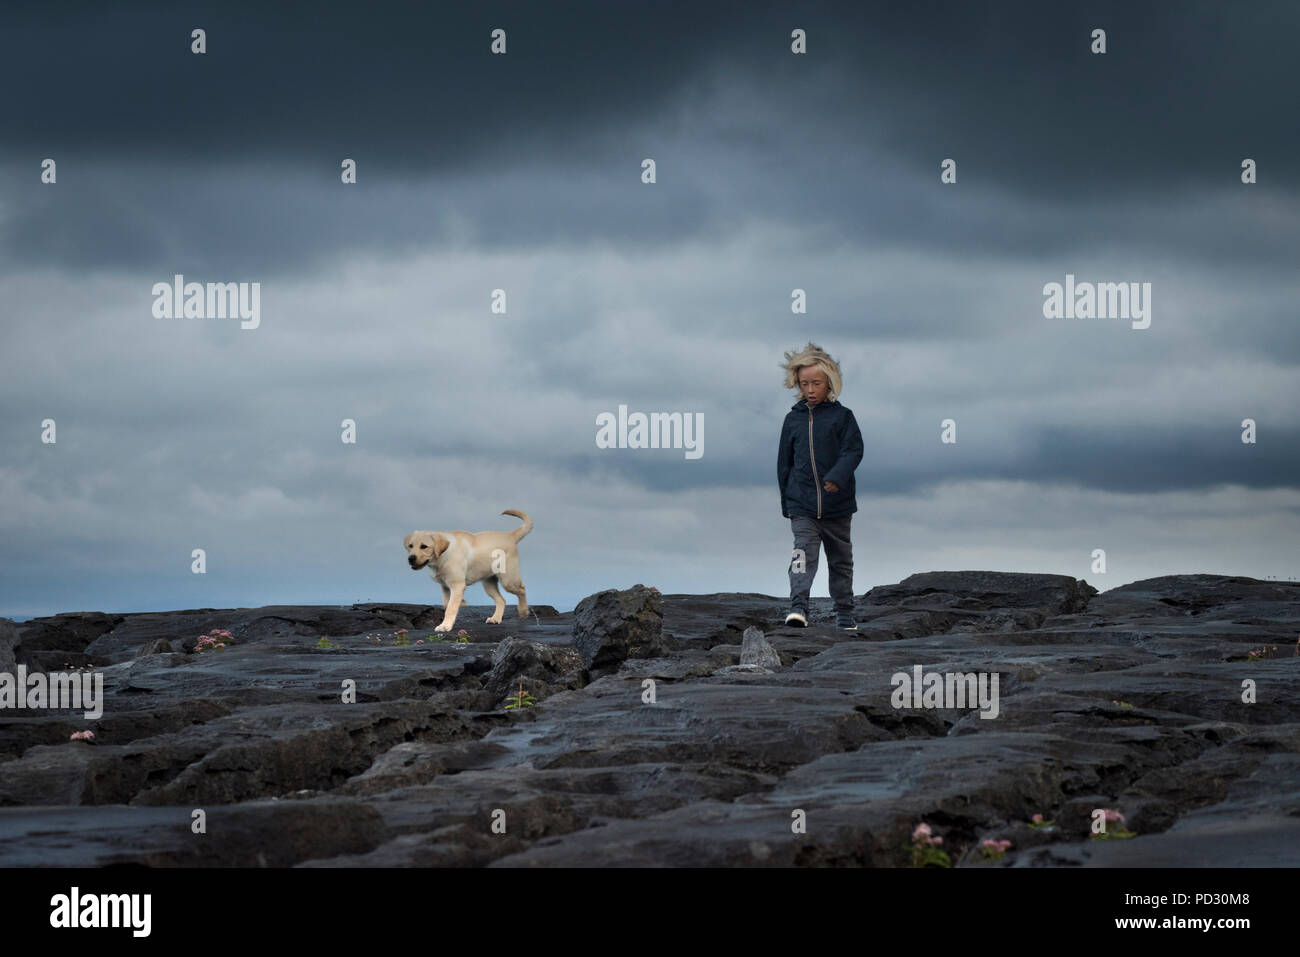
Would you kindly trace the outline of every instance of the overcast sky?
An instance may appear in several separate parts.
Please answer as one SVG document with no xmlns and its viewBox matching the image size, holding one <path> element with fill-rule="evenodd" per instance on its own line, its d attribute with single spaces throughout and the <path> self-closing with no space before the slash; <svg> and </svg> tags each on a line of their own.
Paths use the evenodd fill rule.
<svg viewBox="0 0 1300 957">
<path fill-rule="evenodd" d="M 782 417 L 799 396 L 782 388 L 781 354 L 814 340 L 836 357 L 865 443 L 853 529 L 856 593 L 928 570 L 984 569 L 1072 574 L 1103 590 L 1153 575 L 1199 572 L 1300 579 L 1300 189 L 1296 3 L 957 3 L 416 4 L 304 5 L 6 3 L 0 18 L 0 75 L 7 91 L 0 147 L 0 616 L 379 600 L 441 604 L 438 586 L 405 566 L 402 538 L 411 529 L 513 529 L 506 507 L 528 511 L 536 528 L 519 546 L 529 601 L 568 610 L 590 592 L 641 582 L 668 592 L 788 594 L 789 522 L 781 517 L 775 458 Z M 1045 319 L 1043 287 L 1074 281 L 1151 283 L 1149 329 L 1115 318 Z M 260 321 L 156 318 L 153 285 L 184 281 L 260 283 Z M 598 448 L 596 417 L 631 411 L 703 414 L 703 450 Z M 941 443 L 941 421 L 957 421 L 957 444 Z M 191 574 L 193 549 L 206 550 L 206 575 Z M 357 161 L 357 183 L 339 181 L 344 159 Z M 791 312 L 792 290 L 806 290 L 807 314 Z M 193 29 L 206 30 L 207 53 L 191 53 Z M 790 52 L 795 29 L 807 31 L 807 54 Z M 956 160 L 957 183 L 940 182 L 944 159 Z M 1257 443 L 1240 441 L 1245 418 L 1257 421 Z M 341 442 L 343 419 L 356 420 L 356 444 Z M 495 28 L 506 31 L 506 54 L 490 52 Z M 1089 52 L 1096 28 L 1106 30 L 1106 53 Z M 1241 183 L 1245 158 L 1257 163 L 1257 183 Z M 506 291 L 507 314 L 492 312 L 494 289 Z M 1105 549 L 1106 573 L 1092 571 L 1093 549 Z M 654 159 L 657 182 L 642 183 L 644 159 Z M 824 557 L 812 595 L 827 595 Z"/>
</svg>

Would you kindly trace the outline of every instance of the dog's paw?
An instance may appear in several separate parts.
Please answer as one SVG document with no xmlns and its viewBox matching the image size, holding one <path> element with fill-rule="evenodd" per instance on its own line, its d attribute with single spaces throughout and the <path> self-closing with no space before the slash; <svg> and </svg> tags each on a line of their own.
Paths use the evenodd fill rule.
<svg viewBox="0 0 1300 957">
<path fill-rule="evenodd" d="M 451 630 L 452 624 L 448 623 L 444 623 L 435 627 L 434 632 L 446 632 Z"/>
</svg>

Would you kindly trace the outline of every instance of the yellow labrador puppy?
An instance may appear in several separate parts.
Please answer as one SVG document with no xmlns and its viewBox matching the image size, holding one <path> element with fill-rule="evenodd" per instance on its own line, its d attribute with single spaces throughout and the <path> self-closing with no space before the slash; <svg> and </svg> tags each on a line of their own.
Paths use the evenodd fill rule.
<svg viewBox="0 0 1300 957">
<path fill-rule="evenodd" d="M 433 630 L 443 633 L 453 628 L 466 586 L 480 581 L 495 605 L 495 612 L 485 623 L 501 623 L 506 603 L 497 587 L 498 582 L 518 599 L 518 612 L 521 619 L 528 615 L 525 588 L 520 577 L 517 543 L 534 527 L 530 517 L 522 511 L 510 509 L 501 513 L 521 518 L 524 524 L 512 531 L 491 531 L 474 534 L 463 531 L 412 531 L 404 539 L 409 565 L 414 571 L 428 567 L 434 579 L 441 585 L 444 599 L 444 620 Z"/>
</svg>

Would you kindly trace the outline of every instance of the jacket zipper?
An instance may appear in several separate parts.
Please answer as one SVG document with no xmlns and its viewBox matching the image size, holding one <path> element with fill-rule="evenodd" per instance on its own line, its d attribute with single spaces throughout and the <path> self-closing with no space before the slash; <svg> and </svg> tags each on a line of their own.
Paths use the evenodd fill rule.
<svg viewBox="0 0 1300 957">
<path fill-rule="evenodd" d="M 809 407 L 809 438 L 810 458 L 814 475 L 814 483 L 817 495 L 817 516 L 820 520 L 822 511 L 821 488 L 820 481 L 816 470 L 815 457 L 813 450 L 813 416 L 812 409 Z"/>
</svg>

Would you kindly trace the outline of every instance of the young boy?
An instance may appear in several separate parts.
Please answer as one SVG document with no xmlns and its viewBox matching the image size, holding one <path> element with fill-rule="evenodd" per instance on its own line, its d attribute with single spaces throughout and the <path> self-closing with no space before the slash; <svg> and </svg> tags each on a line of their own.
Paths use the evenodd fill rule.
<svg viewBox="0 0 1300 957">
<path fill-rule="evenodd" d="M 791 520 L 795 548 L 789 570 L 792 608 L 784 623 L 807 628 L 811 587 L 818 565 L 819 544 L 825 542 L 829 572 L 829 590 L 834 601 L 838 627 L 855 631 L 850 524 L 856 506 L 854 473 L 864 454 L 861 433 L 852 412 L 837 401 L 842 388 L 839 365 L 819 347 L 810 342 L 801 353 L 785 352 L 785 388 L 797 388 L 802 398 L 787 414 L 781 432 L 778 456 L 778 476 L 783 516 Z"/>
</svg>

